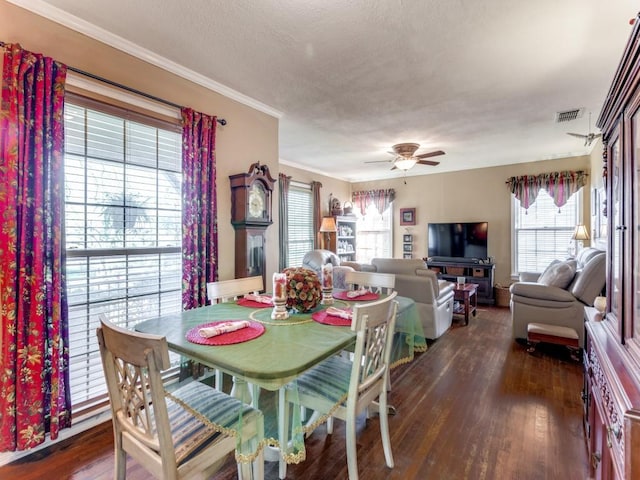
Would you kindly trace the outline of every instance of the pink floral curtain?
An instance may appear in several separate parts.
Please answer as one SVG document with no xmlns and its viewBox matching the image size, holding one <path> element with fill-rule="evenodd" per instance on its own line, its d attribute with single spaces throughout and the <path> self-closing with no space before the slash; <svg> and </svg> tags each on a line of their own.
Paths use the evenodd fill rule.
<svg viewBox="0 0 640 480">
<path fill-rule="evenodd" d="M 215 141 L 216 127 L 216 117 L 196 112 L 189 108 L 183 108 L 181 112 L 183 129 L 182 139 L 183 203 L 183 269 L 182 288 L 183 310 L 192 309 L 206 304 L 206 283 L 218 280 L 218 243 L 216 189 Z"/>
<path fill-rule="evenodd" d="M 587 174 L 583 171 L 564 171 L 558 172 L 546 173 L 535 176 L 528 176 L 512 177 L 508 179 L 507 183 L 511 192 L 520 202 L 522 207 L 528 209 L 535 201 L 541 189 L 546 190 L 549 195 L 554 199 L 554 204 L 559 208 L 565 205 L 570 197 L 586 184 L 586 180 Z"/>
<path fill-rule="evenodd" d="M 352 201 L 357 209 L 358 207 L 363 217 L 364 216 L 369 205 L 373 204 L 381 215 L 383 214 L 391 204 L 395 197 L 395 193 L 394 189 L 377 189 L 379 190 L 358 191 L 352 192 Z"/>
<path fill-rule="evenodd" d="M 65 251 L 63 234 L 64 216 L 63 152 L 64 124 L 63 120 L 66 66 L 49 58 L 23 50 L 19 44 L 4 45 L 4 55 L 0 115 L 0 211 L 2 227 L 0 231 L 0 289 L 1 351 L 2 367 L 0 373 L 0 452 L 29 449 L 41 444 L 48 432 L 51 439 L 56 439 L 60 430 L 71 425 L 71 402 L 69 390 L 69 349 L 68 310 L 65 289 Z"/>
</svg>

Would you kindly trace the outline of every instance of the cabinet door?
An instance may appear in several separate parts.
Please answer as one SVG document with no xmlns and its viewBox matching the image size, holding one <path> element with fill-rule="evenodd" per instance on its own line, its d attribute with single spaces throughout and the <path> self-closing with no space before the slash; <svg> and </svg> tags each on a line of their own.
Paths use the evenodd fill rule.
<svg viewBox="0 0 640 480">
<path fill-rule="evenodd" d="M 608 317 L 614 326 L 616 331 L 622 336 L 621 326 L 623 303 L 623 283 L 622 270 L 624 258 L 623 252 L 624 232 L 625 227 L 623 205 L 624 194 L 623 181 L 623 168 L 620 147 L 619 128 L 611 138 L 608 149 L 609 178 L 610 182 L 609 189 L 609 200 L 608 210 L 610 230 L 609 235 L 609 250 L 610 254 L 608 292 L 610 304 Z"/>
<path fill-rule="evenodd" d="M 607 442 L 607 432 L 599 402 L 594 398 L 591 403 L 590 413 L 591 423 L 591 449 L 590 453 L 591 473 L 591 477 L 595 480 L 615 480 L 615 475 L 610 448 Z"/>
<path fill-rule="evenodd" d="M 625 336 L 634 338 L 635 352 L 638 356 L 638 346 L 640 343 L 640 321 L 635 321 L 639 318 L 640 308 L 640 233 L 637 232 L 640 225 L 640 200 L 639 202 L 640 191 L 640 110 L 638 98 L 636 96 L 635 109 L 629 123 L 631 143 L 630 148 L 630 165 L 632 169 L 632 180 L 634 188 L 629 189 L 632 220 L 631 222 L 632 228 L 629 229 L 629 235 L 631 236 L 632 248 L 631 262 L 633 266 L 632 278 L 630 287 L 628 291 L 631 298 L 631 310 L 628 315 L 629 319 L 625 319 Z"/>
</svg>

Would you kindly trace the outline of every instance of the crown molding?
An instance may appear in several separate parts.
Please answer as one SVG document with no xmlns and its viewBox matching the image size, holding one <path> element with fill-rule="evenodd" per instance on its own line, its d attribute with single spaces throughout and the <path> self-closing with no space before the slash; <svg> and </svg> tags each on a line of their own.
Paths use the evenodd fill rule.
<svg viewBox="0 0 640 480">
<path fill-rule="evenodd" d="M 283 113 L 259 101 L 230 88 L 194 71 L 187 68 L 108 31 L 68 13 L 41 0 L 7 0 L 8 2 L 25 9 L 103 43 L 155 66 L 247 106 L 276 118 L 281 118 Z"/>
</svg>

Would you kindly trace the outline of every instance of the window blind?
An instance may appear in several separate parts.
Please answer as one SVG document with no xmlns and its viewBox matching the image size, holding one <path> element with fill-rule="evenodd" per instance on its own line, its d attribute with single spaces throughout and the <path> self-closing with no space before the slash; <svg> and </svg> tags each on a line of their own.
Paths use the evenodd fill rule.
<svg viewBox="0 0 640 480">
<path fill-rule="evenodd" d="M 301 266 L 304 255 L 313 249 L 314 240 L 313 221 L 313 202 L 311 189 L 309 185 L 296 182 L 291 182 L 289 189 L 288 196 L 289 209 L 288 210 L 288 253 L 287 266 Z"/>
<path fill-rule="evenodd" d="M 181 133 L 175 126 L 94 101 L 75 96 L 67 98 L 65 109 L 65 223 L 67 290 L 69 307 L 70 355 L 70 390 L 75 414 L 106 399 L 106 388 L 95 333 L 101 313 L 116 324 L 130 328 L 140 321 L 159 315 L 179 312 L 181 308 Z"/>
<path fill-rule="evenodd" d="M 514 264 L 515 272 L 541 272 L 555 259 L 562 259 L 567 257 L 573 232 L 579 221 L 579 201 L 582 189 L 572 196 L 560 210 L 554 203 L 552 199 L 545 190 L 541 190 L 534 204 L 526 210 L 520 206 L 520 202 L 513 197 L 514 223 Z"/>
<path fill-rule="evenodd" d="M 373 258 L 392 258 L 392 213 L 393 209 L 391 204 L 381 215 L 374 206 L 369 204 L 365 216 L 359 216 L 356 225 L 357 234 L 356 237 L 356 261 L 362 263 L 370 263 Z"/>
</svg>

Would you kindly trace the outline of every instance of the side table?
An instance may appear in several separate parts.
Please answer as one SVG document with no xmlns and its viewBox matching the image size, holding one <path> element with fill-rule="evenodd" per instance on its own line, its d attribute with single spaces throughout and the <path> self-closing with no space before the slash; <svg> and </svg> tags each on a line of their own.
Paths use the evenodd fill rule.
<svg viewBox="0 0 640 480">
<path fill-rule="evenodd" d="M 477 294 L 478 284 L 468 283 L 463 284 L 455 284 L 454 291 L 454 300 L 460 302 L 459 306 L 454 309 L 453 313 L 459 315 L 464 315 L 465 325 L 468 325 L 469 319 L 469 315 L 473 314 L 474 318 L 476 316 L 477 302 Z"/>
</svg>

